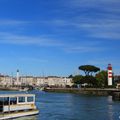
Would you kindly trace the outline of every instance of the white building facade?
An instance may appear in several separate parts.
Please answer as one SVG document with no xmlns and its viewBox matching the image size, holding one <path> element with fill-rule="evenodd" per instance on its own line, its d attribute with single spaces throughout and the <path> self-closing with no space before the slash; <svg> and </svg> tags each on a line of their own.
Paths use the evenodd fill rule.
<svg viewBox="0 0 120 120">
<path fill-rule="evenodd" d="M 69 86 L 71 87 L 73 85 L 72 80 L 71 78 L 62 77 L 50 76 L 46 77 L 42 77 L 26 76 L 19 76 L 19 80 L 17 77 L 14 78 L 10 76 L 0 76 L 0 84 L 2 85 L 13 86 L 11 85 L 20 86 L 29 86 L 27 85 L 34 86 L 44 86 L 59 87 L 64 87 Z"/>
</svg>

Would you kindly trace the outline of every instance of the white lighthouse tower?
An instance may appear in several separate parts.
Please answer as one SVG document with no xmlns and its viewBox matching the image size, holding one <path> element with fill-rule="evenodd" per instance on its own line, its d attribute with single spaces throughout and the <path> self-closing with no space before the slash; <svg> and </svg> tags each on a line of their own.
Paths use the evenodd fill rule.
<svg viewBox="0 0 120 120">
<path fill-rule="evenodd" d="M 108 64 L 107 71 L 108 69 L 108 86 L 111 86 L 112 84 L 112 68 L 111 64 Z"/>
<path fill-rule="evenodd" d="M 16 81 L 16 85 L 19 85 L 19 70 L 17 69 Z"/>
</svg>

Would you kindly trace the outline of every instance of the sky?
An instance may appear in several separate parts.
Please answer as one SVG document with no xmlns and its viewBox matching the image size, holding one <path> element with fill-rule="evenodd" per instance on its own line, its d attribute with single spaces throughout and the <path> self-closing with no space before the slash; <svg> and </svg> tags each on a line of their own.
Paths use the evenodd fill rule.
<svg viewBox="0 0 120 120">
<path fill-rule="evenodd" d="M 58 0 L 0 0 L 0 73 L 9 75 L 16 74 L 16 70 L 19 69 L 21 75 L 46 76 L 68 76 L 71 74 L 82 74 L 82 71 L 78 71 L 78 67 L 82 65 L 94 65 L 98 67 L 102 70 L 106 70 L 108 64 L 111 63 L 112 65 L 114 74 L 120 74 L 120 51 L 119 53 L 120 45 L 120 0 Z"/>
</svg>

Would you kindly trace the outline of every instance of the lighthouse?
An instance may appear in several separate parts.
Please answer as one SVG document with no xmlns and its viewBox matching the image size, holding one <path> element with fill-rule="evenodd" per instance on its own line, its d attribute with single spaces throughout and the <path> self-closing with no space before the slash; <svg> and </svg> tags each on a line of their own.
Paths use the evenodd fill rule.
<svg viewBox="0 0 120 120">
<path fill-rule="evenodd" d="M 16 77 L 17 79 L 16 84 L 19 85 L 19 70 L 17 70 L 17 74 Z"/>
<path fill-rule="evenodd" d="M 111 86 L 112 84 L 112 68 L 111 64 L 108 64 L 107 71 L 108 69 L 108 86 Z"/>
</svg>

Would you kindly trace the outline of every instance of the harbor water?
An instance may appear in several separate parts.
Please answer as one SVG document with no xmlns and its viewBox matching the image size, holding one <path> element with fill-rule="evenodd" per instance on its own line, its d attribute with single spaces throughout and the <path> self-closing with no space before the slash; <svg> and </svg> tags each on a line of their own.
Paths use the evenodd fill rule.
<svg viewBox="0 0 120 120">
<path fill-rule="evenodd" d="M 35 91 L 30 91 L 27 93 L 31 93 L 36 95 L 36 105 L 40 112 L 39 114 L 40 115 L 23 117 L 15 119 L 13 120 L 120 120 L 120 102 L 118 101 L 112 101 L 112 97 L 110 96 L 92 96 L 75 94 L 65 93 L 51 93 L 38 91 L 34 90 Z M 0 91 L 0 94 L 19 93 L 21 92 Z"/>
</svg>

